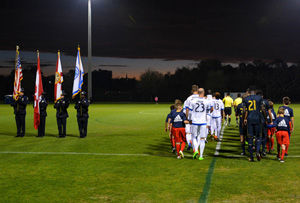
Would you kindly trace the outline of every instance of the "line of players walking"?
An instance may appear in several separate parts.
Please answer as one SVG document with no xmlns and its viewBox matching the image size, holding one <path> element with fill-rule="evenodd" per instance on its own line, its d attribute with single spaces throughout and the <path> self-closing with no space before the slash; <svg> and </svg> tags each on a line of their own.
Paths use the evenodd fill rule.
<svg viewBox="0 0 300 203">
<path fill-rule="evenodd" d="M 22 88 L 17 99 L 13 101 L 11 105 L 14 109 L 15 118 L 17 127 L 17 137 L 25 137 L 25 127 L 26 107 L 28 103 L 28 97 L 24 95 L 24 89 Z M 80 138 L 85 138 L 87 135 L 87 128 L 89 115 L 88 112 L 89 102 L 84 91 L 80 92 L 80 98 L 76 101 L 75 106 L 76 111 L 77 109 L 77 121 L 79 129 L 80 134 Z M 56 115 L 58 130 L 58 134 L 59 134 L 58 138 L 65 138 L 67 134 L 66 133 L 66 128 L 67 118 L 69 117 L 67 109 L 68 109 L 70 102 L 65 96 L 67 95 L 63 92 L 60 99 L 55 102 L 54 107 L 56 110 Z M 47 113 L 47 109 L 48 103 L 46 100 L 45 94 L 44 92 L 39 103 L 40 115 L 40 124 L 38 128 L 38 133 L 37 137 L 45 137 L 45 128 Z"/>
<path fill-rule="evenodd" d="M 187 98 L 183 105 L 180 100 L 175 100 L 175 104 L 170 107 L 171 111 L 166 118 L 165 127 L 165 131 L 169 131 L 170 140 L 173 152 L 177 151 L 177 159 L 185 158 L 183 152 L 187 143 L 189 151 L 193 147 L 193 159 L 203 160 L 203 154 L 208 134 L 217 141 L 221 141 L 220 136 L 223 120 L 225 125 L 230 126 L 231 120 L 231 112 L 232 106 L 234 106 L 236 118 L 236 122 L 239 129 L 240 139 L 242 151 L 241 155 L 246 155 L 245 147 L 248 145 L 249 161 L 254 161 L 254 154 L 259 162 L 266 154 L 266 150 L 270 154 L 274 147 L 274 134 L 276 134 L 277 146 L 277 159 L 284 163 L 284 157 L 288 155 L 288 149 L 290 141 L 290 136 L 294 129 L 294 120 L 293 109 L 289 108 L 290 100 L 287 96 L 283 98 L 283 106 L 279 107 L 277 117 L 273 108 L 273 102 L 263 98 L 262 91 L 250 87 L 244 95 L 239 94 L 237 99 L 233 100 L 228 93 L 222 102 L 220 93 L 216 91 L 213 95 L 209 89 L 205 97 L 204 88 L 198 88 L 198 85 L 192 85 L 192 95 Z"/>
</svg>

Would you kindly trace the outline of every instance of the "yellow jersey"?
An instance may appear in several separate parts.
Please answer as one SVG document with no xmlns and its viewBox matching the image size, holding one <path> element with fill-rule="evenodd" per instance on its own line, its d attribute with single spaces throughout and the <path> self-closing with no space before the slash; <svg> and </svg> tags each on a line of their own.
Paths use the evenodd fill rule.
<svg viewBox="0 0 300 203">
<path fill-rule="evenodd" d="M 229 96 L 226 96 L 223 100 L 224 105 L 225 109 L 227 107 L 232 107 L 233 103 L 233 99 Z"/>
<path fill-rule="evenodd" d="M 243 98 L 239 97 L 235 99 L 233 103 L 233 104 L 236 108 L 241 102 L 242 104 L 242 99 Z"/>
</svg>

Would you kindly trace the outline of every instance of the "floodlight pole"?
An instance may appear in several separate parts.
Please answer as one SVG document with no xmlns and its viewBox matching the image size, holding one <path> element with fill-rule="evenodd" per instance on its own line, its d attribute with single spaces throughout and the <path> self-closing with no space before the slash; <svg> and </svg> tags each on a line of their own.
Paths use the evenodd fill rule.
<svg viewBox="0 0 300 203">
<path fill-rule="evenodd" d="M 92 44 L 91 21 L 91 0 L 88 0 L 88 96 L 91 100 L 92 96 L 92 74 L 91 70 L 92 66 Z"/>
</svg>

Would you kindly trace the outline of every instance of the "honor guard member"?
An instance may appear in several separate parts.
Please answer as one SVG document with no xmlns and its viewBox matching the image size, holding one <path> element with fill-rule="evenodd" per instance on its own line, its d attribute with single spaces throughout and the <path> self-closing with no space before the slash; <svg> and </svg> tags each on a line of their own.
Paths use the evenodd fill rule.
<svg viewBox="0 0 300 203">
<path fill-rule="evenodd" d="M 77 120 L 80 134 L 80 138 L 85 138 L 87 135 L 87 128 L 89 115 L 88 112 L 89 102 L 87 98 L 86 97 L 86 92 L 82 91 L 80 94 L 80 99 L 76 102 L 75 107 L 75 108 L 77 111 Z"/>
<path fill-rule="evenodd" d="M 59 137 L 57 138 L 65 138 L 66 136 L 66 121 L 68 117 L 68 114 L 67 109 L 69 105 L 69 101 L 65 98 L 66 94 L 63 92 L 60 99 L 55 103 L 54 107 L 57 111 L 56 115 L 57 119 L 58 130 L 59 132 Z"/>
<path fill-rule="evenodd" d="M 47 113 L 46 111 L 48 103 L 47 102 L 45 97 L 46 93 L 44 91 L 42 95 L 41 94 L 41 99 L 39 103 L 40 119 L 40 123 L 38 129 L 38 136 L 36 137 L 44 137 L 45 135 L 45 125 Z"/>
<path fill-rule="evenodd" d="M 17 136 L 15 137 L 24 137 L 25 133 L 25 121 L 26 111 L 26 107 L 28 103 L 28 97 L 26 96 L 24 96 L 24 89 L 22 88 L 18 96 L 17 100 L 14 100 L 14 101 L 11 105 L 14 109 L 15 118 L 17 127 Z"/>
</svg>

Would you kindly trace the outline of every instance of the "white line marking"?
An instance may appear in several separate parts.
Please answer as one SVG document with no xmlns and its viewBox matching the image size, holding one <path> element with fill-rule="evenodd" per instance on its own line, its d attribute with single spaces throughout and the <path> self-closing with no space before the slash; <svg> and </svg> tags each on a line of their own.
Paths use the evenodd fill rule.
<svg viewBox="0 0 300 203">
<path fill-rule="evenodd" d="M 225 127 L 224 123 L 221 130 L 221 131 L 219 140 L 216 146 L 216 150 L 214 154 L 216 156 L 220 155 L 219 154 L 219 150 L 221 149 L 221 141 L 223 137 Z"/>
<path fill-rule="evenodd" d="M 48 155 L 86 155 L 105 156 L 135 156 L 162 157 L 174 157 L 174 155 L 172 154 L 168 155 L 150 154 L 127 154 L 101 153 L 97 153 L 79 152 L 29 152 L 11 151 L 0 151 L 0 154 L 29 154 Z M 243 158 L 246 156 L 236 155 L 225 155 L 221 157 L 232 158 Z M 300 158 L 300 155 L 290 155 L 286 158 Z M 189 154 L 185 154 L 185 157 L 191 157 L 193 156 Z M 274 157 L 277 155 L 267 155 L 267 157 Z M 209 157 L 210 156 L 204 155 L 205 157 Z"/>
</svg>

